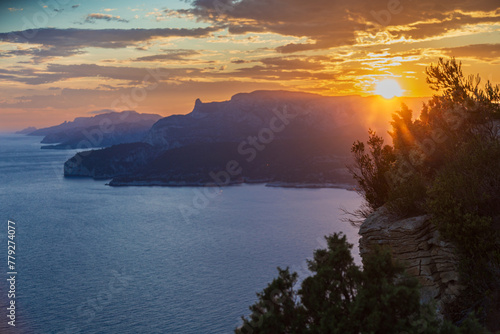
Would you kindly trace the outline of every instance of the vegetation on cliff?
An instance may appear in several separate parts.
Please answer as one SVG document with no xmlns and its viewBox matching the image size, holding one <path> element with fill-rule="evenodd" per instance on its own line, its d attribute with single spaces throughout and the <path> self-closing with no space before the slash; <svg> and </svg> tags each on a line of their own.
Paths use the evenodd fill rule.
<svg viewBox="0 0 500 334">
<path fill-rule="evenodd" d="M 384 204 L 398 218 L 430 213 L 442 237 L 456 244 L 461 255 L 461 281 L 467 288 L 463 295 L 446 313 L 452 320 L 460 320 L 472 309 L 480 314 L 486 323 L 488 314 L 498 307 L 500 286 L 500 246 L 497 222 L 500 214 L 500 136 L 500 87 L 487 82 L 481 89 L 479 77 L 464 77 L 460 63 L 453 58 L 449 60 L 440 59 L 437 65 L 432 65 L 427 69 L 428 81 L 431 87 L 440 93 L 424 105 L 418 118 L 413 120 L 412 111 L 403 105 L 393 116 L 391 136 L 394 145 L 384 145 L 382 138 L 371 132 L 367 150 L 362 142 L 355 142 L 352 147 L 355 163 L 351 170 L 367 203 L 367 209 L 357 214 L 363 217 Z"/>
<path fill-rule="evenodd" d="M 440 320 L 429 305 L 421 305 L 417 279 L 405 276 L 403 268 L 393 262 L 389 253 L 385 250 L 379 249 L 365 258 L 362 269 L 354 264 L 351 254 L 352 245 L 347 242 L 345 236 L 334 234 L 326 238 L 329 249 L 315 250 L 314 259 L 308 262 L 309 269 L 313 274 L 303 280 L 297 292 L 298 276 L 287 269 L 278 268 L 279 274 L 258 296 L 258 301 L 250 307 L 251 315 L 247 318 L 242 318 L 243 324 L 234 332 L 238 334 L 261 333 L 277 334 L 282 333 L 337 333 L 346 334 L 371 333 L 396 334 L 411 333 L 434 334 L 480 334 L 486 331 L 474 320 L 469 318 L 464 321 L 461 327 L 454 326 L 449 322 Z"/>
<path fill-rule="evenodd" d="M 460 64 L 453 59 L 447 60 L 440 59 L 437 65 L 428 67 L 428 83 L 439 93 L 424 105 L 419 117 L 414 120 L 412 111 L 404 105 L 393 117 L 391 134 L 393 146 L 385 144 L 383 139 L 370 129 L 368 143 L 357 141 L 351 146 L 355 163 L 350 169 L 359 186 L 359 191 L 366 201 L 366 205 L 354 214 L 361 220 L 383 205 L 395 216 L 399 218 L 424 214 L 430 214 L 441 235 L 457 245 L 462 259 L 461 283 L 468 287 L 451 309 L 446 310 L 447 320 L 439 320 L 431 305 L 421 305 L 418 281 L 405 275 L 402 267 L 394 263 L 388 251 L 379 249 L 363 258 L 363 269 L 355 265 L 350 252 L 351 247 L 344 237 L 336 234 L 327 237 L 328 249 L 315 251 L 313 260 L 309 262 L 310 277 L 305 278 L 298 289 L 299 278 L 296 273 L 278 268 L 280 274 L 258 295 L 258 301 L 250 307 L 251 314 L 235 332 L 242 333 L 487 333 L 473 315 L 478 313 L 480 321 L 494 329 L 497 324 L 487 323 L 496 307 L 499 285 L 499 239 L 494 220 L 500 215 L 500 146 L 499 142 L 500 88 L 487 83 L 483 89 L 479 87 L 480 77 L 464 77 Z"/>
</svg>

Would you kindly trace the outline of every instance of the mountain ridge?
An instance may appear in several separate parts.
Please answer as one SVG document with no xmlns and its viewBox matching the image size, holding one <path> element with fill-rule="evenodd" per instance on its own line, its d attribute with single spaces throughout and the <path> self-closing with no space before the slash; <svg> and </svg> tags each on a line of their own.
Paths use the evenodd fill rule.
<svg viewBox="0 0 500 334">
<path fill-rule="evenodd" d="M 32 131 L 26 134 L 33 136 L 44 136 L 41 142 L 43 144 L 56 144 L 42 146 L 41 149 L 65 149 L 106 147 L 119 144 L 141 141 L 149 129 L 157 120 L 161 119 L 161 115 L 151 114 L 141 114 L 131 110 L 127 110 L 120 112 L 108 112 L 88 117 L 77 117 L 72 121 L 66 121 L 57 125 Z"/>
<path fill-rule="evenodd" d="M 372 119 L 374 124 L 382 123 L 386 124 L 390 113 L 373 109 L 374 98 L 365 98 L 357 96 L 328 97 L 315 94 L 283 91 L 257 91 L 250 93 L 240 93 L 225 101 L 204 103 L 197 98 L 192 112 L 184 115 L 173 115 L 160 119 L 152 125 L 142 142 L 108 149 L 100 152 L 92 151 L 77 155 L 65 163 L 65 176 L 87 176 L 95 178 L 113 178 L 109 185 L 196 185 L 213 183 L 210 173 L 225 171 L 227 162 L 236 161 L 243 172 L 232 178 L 231 183 L 252 182 L 256 180 L 285 184 L 354 184 L 344 169 L 350 158 L 350 147 L 353 141 L 366 136 L 367 120 Z M 131 165 L 134 156 L 141 156 L 140 163 Z M 130 149 L 130 156 L 125 152 Z"/>
</svg>

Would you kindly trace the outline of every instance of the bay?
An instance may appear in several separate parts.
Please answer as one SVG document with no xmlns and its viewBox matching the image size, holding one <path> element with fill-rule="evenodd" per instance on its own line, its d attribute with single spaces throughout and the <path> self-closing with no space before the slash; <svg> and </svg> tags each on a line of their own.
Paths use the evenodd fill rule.
<svg viewBox="0 0 500 334">
<path fill-rule="evenodd" d="M 289 189 L 250 185 L 217 188 L 113 187 L 105 186 L 106 181 L 63 177 L 62 165 L 75 151 L 40 150 L 39 137 L 1 134 L 0 139 L 0 246 L 0 251 L 7 257 L 7 219 L 16 222 L 16 333 L 230 333 L 241 323 L 240 315 L 248 315 L 248 306 L 256 301 L 255 293 L 262 290 L 277 274 L 276 266 L 289 267 L 304 277 L 307 273 L 305 259 L 311 257 L 314 249 L 325 248 L 324 235 L 342 231 L 354 245 L 353 252 L 359 264 L 357 228 L 340 221 L 342 214 L 339 207 L 354 211 L 361 203 L 361 198 L 355 192 L 342 189 Z M 5 310 L 8 304 L 6 279 L 0 279 L 0 307 Z M 1 311 L 0 332 L 8 330 L 5 312 Z M 5 260 L 0 274 L 7 279 L 7 264 Z"/>
</svg>

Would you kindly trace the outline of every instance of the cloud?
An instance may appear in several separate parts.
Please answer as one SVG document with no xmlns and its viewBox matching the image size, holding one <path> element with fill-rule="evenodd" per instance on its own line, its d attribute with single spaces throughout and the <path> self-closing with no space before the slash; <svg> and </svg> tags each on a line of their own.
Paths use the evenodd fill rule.
<svg viewBox="0 0 500 334">
<path fill-rule="evenodd" d="M 236 65 L 252 63 L 259 63 L 262 65 L 255 65 L 251 67 L 242 67 L 230 72 L 221 74 L 238 77 L 247 77 L 255 79 L 276 80 L 293 80 L 297 79 L 314 80 L 320 79 L 331 80 L 337 78 L 332 72 L 327 70 L 327 66 L 338 63 L 344 60 L 328 56 L 315 56 L 293 55 L 295 56 L 272 57 L 268 57 L 257 60 L 246 60 L 240 59 L 231 61 L 231 63 Z"/>
<path fill-rule="evenodd" d="M 295 70 L 299 69 L 316 71 L 325 69 L 324 65 L 318 62 L 314 62 L 309 60 L 304 60 L 295 58 L 295 57 L 291 58 L 279 57 L 273 57 L 271 58 L 265 58 L 260 60 L 260 62 L 266 65 L 270 68 L 282 70 Z"/>
<path fill-rule="evenodd" d="M 159 37 L 204 37 L 213 32 L 220 31 L 222 28 L 214 27 L 209 27 L 205 28 L 196 28 L 192 29 L 180 28 L 139 29 L 64 29 L 48 28 L 9 32 L 10 33 L 0 33 L 0 41 L 14 43 L 24 43 L 39 44 L 58 47 L 62 46 L 76 48 L 94 47 L 103 48 L 122 48 Z"/>
<path fill-rule="evenodd" d="M 98 89 L 105 88 L 103 89 L 109 90 L 113 90 L 117 89 L 113 86 L 105 84 L 101 84 L 96 88 Z"/>
<path fill-rule="evenodd" d="M 8 9 L 10 12 L 21 11 L 24 9 L 22 8 L 8 8 Z"/>
<path fill-rule="evenodd" d="M 241 64 L 254 62 L 252 61 L 245 60 L 241 59 L 237 59 L 239 60 L 232 60 L 231 63 L 236 64 Z"/>
<path fill-rule="evenodd" d="M 88 14 L 84 22 L 85 23 L 94 23 L 98 20 L 104 20 L 108 22 L 114 21 L 117 22 L 121 22 L 128 23 L 129 21 L 125 19 L 123 19 L 119 16 L 114 16 L 109 14 L 95 13 L 91 13 L 93 14 Z"/>
<path fill-rule="evenodd" d="M 67 57 L 80 54 L 84 54 L 85 52 L 80 50 L 76 50 L 72 48 L 50 46 L 46 47 L 37 48 L 20 49 L 4 51 L 0 51 L 0 58 L 5 57 L 29 56 L 32 58 L 32 62 L 36 64 L 42 63 L 53 59 L 59 57 Z"/>
<path fill-rule="evenodd" d="M 77 4 L 76 5 L 72 5 L 71 8 L 75 9 L 79 7 L 81 5 Z"/>
<path fill-rule="evenodd" d="M 462 46 L 458 47 L 446 48 L 439 49 L 448 55 L 453 56 L 457 58 L 472 58 L 489 62 L 494 61 L 498 62 L 500 59 L 500 44 L 475 44 L 471 45 Z"/>
<path fill-rule="evenodd" d="M 193 0 L 192 8 L 174 11 L 166 10 L 168 16 L 194 15 L 199 20 L 227 27 L 232 34 L 272 32 L 287 36 L 307 38 L 305 43 L 291 43 L 277 48 L 278 52 L 287 53 L 311 50 L 326 49 L 337 46 L 352 45 L 358 43 L 358 34 L 365 33 L 390 32 L 393 38 L 419 39 L 441 35 L 469 24 L 498 23 L 500 16 L 500 6 L 498 0 L 442 0 L 437 3 L 433 0 L 408 1 L 402 0 L 352 0 L 348 1 L 314 0 L 305 1 L 301 0 Z"/>
<path fill-rule="evenodd" d="M 219 76 L 233 78 L 250 78 L 256 80 L 278 81 L 277 82 L 289 80 L 336 80 L 336 75 L 325 72 L 314 72 L 309 70 L 293 69 L 285 70 L 279 67 L 255 65 L 256 66 L 236 69 L 235 71 L 219 73 L 211 73 L 212 76 Z"/>
<path fill-rule="evenodd" d="M 63 88 L 57 94 L 41 95 L 24 95 L 15 97 L 14 101 L 1 103 L 2 107 L 7 108 L 28 108 L 32 109 L 45 108 L 74 108 L 83 105 L 87 105 L 94 110 L 96 109 L 92 105 L 101 105 L 103 109 L 109 107 L 110 103 L 110 99 L 118 97 L 117 93 L 91 89 L 73 89 Z M 90 104 L 89 101 L 93 101 Z"/>
<path fill-rule="evenodd" d="M 140 57 L 132 60 L 135 61 L 140 61 L 138 62 L 145 61 L 149 62 L 158 61 L 182 61 L 189 60 L 185 58 L 198 55 L 200 55 L 200 52 L 195 50 L 178 49 L 176 50 L 165 50 L 166 53 L 149 56 Z"/>
<path fill-rule="evenodd" d="M 203 70 L 195 68 L 159 68 L 151 69 L 136 67 L 101 66 L 94 64 L 78 64 L 72 65 L 52 64 L 48 64 L 46 70 L 39 70 L 31 68 L 14 69 L 12 70 L 0 69 L 0 73 L 4 79 L 12 81 L 24 83 L 30 85 L 37 85 L 57 82 L 70 79 L 92 77 L 106 78 L 129 81 L 129 84 L 152 83 L 156 80 L 165 80 L 200 75 Z M 156 72 L 157 78 L 152 74 Z"/>
<path fill-rule="evenodd" d="M 1 69 L 0 70 L 1 77 L 5 79 L 10 81 L 24 83 L 30 85 L 38 85 L 48 83 L 55 82 L 71 77 L 67 75 L 62 75 L 58 73 L 49 73 L 41 71 L 31 68 L 19 68 L 11 70 Z"/>
<path fill-rule="evenodd" d="M 250 67 L 245 67 L 225 72 L 226 68 L 222 65 L 203 68 L 195 67 L 177 67 L 173 68 L 163 67 L 150 70 L 146 68 L 129 66 L 103 66 L 95 64 L 57 64 L 51 63 L 43 70 L 31 68 L 0 69 L 0 73 L 5 80 L 24 83 L 30 85 L 39 85 L 80 78 L 106 78 L 125 81 L 130 85 L 153 83 L 154 79 L 150 71 L 160 74 L 160 81 L 184 80 L 188 79 L 193 80 L 201 78 L 237 78 L 266 80 L 274 82 L 282 80 L 332 80 L 337 77 L 331 72 L 325 70 L 325 64 L 314 57 L 296 57 L 276 57 L 264 58 L 256 62 L 263 64 Z M 149 61 L 182 60 L 187 57 L 199 54 L 199 51 L 179 49 L 181 50 L 171 50 L 165 54 L 142 57 L 135 61 Z"/>
<path fill-rule="evenodd" d="M 89 111 L 86 113 L 93 115 L 97 115 L 101 114 L 108 113 L 116 112 L 116 110 L 108 109 L 103 109 L 99 110 Z"/>
<path fill-rule="evenodd" d="M 54 109 L 62 109 L 65 115 L 72 109 L 81 109 L 75 117 L 90 110 L 107 109 L 134 109 L 139 112 L 158 113 L 168 113 L 172 114 L 182 112 L 186 113 L 192 110 L 196 97 L 205 100 L 217 100 L 229 98 L 236 93 L 253 91 L 259 89 L 284 89 L 279 83 L 264 83 L 237 81 L 232 79 L 213 82 L 199 82 L 191 80 L 179 81 L 173 84 L 165 83 L 159 83 L 156 89 L 149 91 L 146 99 L 136 105 L 128 105 L 124 103 L 114 104 L 113 102 L 125 96 L 130 96 L 132 87 L 119 87 L 113 90 L 95 89 L 83 89 L 63 88 L 53 94 L 39 94 L 14 96 L 10 101 L 0 101 L 0 108 L 15 108 L 30 109 L 37 111 L 45 108 Z"/>
<path fill-rule="evenodd" d="M 429 19 L 425 21 L 415 22 L 408 24 L 395 21 L 393 26 L 389 26 L 385 29 L 389 31 L 397 38 L 401 36 L 414 39 L 423 39 L 438 36 L 446 33 L 465 28 L 465 27 L 483 24 L 498 24 L 500 20 L 500 6 L 497 11 L 489 12 L 483 12 L 477 16 L 477 13 L 465 13 L 458 11 L 436 14 L 433 19 Z"/>
</svg>

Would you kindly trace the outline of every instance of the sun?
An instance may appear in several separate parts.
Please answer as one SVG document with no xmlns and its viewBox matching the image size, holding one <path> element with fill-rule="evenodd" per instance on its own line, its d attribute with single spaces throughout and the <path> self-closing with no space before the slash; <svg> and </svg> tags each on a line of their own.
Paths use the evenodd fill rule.
<svg viewBox="0 0 500 334">
<path fill-rule="evenodd" d="M 396 80 L 391 79 L 387 79 L 379 82 L 376 85 L 375 94 L 379 95 L 387 99 L 392 99 L 390 98 L 397 97 L 402 96 L 402 95 L 404 91 Z"/>
</svg>

